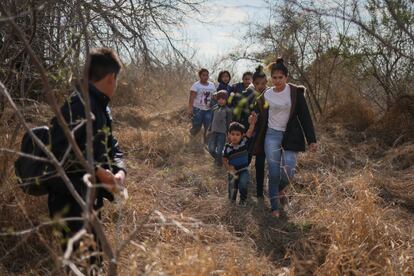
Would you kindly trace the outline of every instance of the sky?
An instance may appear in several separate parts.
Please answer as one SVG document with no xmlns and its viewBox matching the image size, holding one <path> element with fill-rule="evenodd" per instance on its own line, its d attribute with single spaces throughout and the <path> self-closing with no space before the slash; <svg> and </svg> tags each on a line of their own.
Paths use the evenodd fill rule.
<svg viewBox="0 0 414 276">
<path fill-rule="evenodd" d="M 237 47 L 242 45 L 243 35 L 248 31 L 248 22 L 263 23 L 268 21 L 269 11 L 267 4 L 261 0 L 252 1 L 242 0 L 234 0 L 220 1 L 215 0 L 207 2 L 202 6 L 200 14 L 189 19 L 180 31 L 184 33 L 189 43 L 187 44 L 192 49 L 196 49 L 195 59 L 197 63 L 208 68 L 216 61 L 232 52 Z M 238 62 L 234 72 L 238 75 L 247 70 L 253 70 L 257 64 L 250 62 L 245 61 Z M 225 69 L 226 64 L 219 64 L 219 69 Z"/>
</svg>

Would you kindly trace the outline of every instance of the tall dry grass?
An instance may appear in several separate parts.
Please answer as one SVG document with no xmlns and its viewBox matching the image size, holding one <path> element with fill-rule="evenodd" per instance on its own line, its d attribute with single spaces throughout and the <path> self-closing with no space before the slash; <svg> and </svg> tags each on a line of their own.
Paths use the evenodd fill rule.
<svg viewBox="0 0 414 276">
<path fill-rule="evenodd" d="M 142 161 L 154 160 L 149 166 L 155 166 L 157 172 L 152 175 L 147 171 L 149 178 L 141 177 L 143 185 L 138 186 L 152 192 L 144 192 L 146 198 L 151 194 L 151 204 L 146 209 L 149 216 L 154 208 L 177 220 L 186 221 L 191 234 L 185 232 L 172 225 L 174 235 L 160 227 L 156 234 L 150 229 L 152 243 L 144 236 L 136 246 L 145 257 L 129 256 L 127 263 L 149 263 L 148 256 L 155 267 L 133 267 L 140 272 L 166 272 L 190 275 L 218 271 L 228 275 L 244 273 L 263 274 L 293 274 L 304 275 L 310 273 L 328 275 L 357 274 L 368 275 L 408 274 L 414 267 L 412 245 L 413 230 L 411 226 L 413 215 L 405 206 L 384 195 L 382 180 L 392 180 L 396 167 L 388 167 L 385 161 L 394 156 L 380 144 L 375 137 L 345 129 L 342 125 L 331 125 L 320 129 L 321 149 L 317 155 L 305 154 L 301 156 L 297 183 L 291 187 L 291 203 L 287 210 L 287 218 L 279 222 L 271 220 L 266 208 L 253 200 L 250 207 L 245 209 L 229 205 L 226 200 L 225 172 L 215 170 L 202 150 L 188 146 L 187 127 L 182 110 L 166 114 L 158 114 L 146 124 L 140 136 L 125 136 L 124 139 L 137 139 L 141 150 L 137 157 Z M 182 256 L 187 250 L 201 252 L 208 250 L 209 262 L 203 261 L 203 265 L 209 268 L 204 271 L 198 270 L 199 261 L 205 258 L 197 252 L 192 255 L 194 266 L 183 269 L 182 264 L 187 262 L 187 255 Z M 235 257 L 241 261 L 237 267 L 226 266 L 229 251 L 233 252 L 233 245 L 244 248 Z M 410 191 L 410 182 L 400 182 L 399 188 L 406 193 Z M 164 118 L 162 132 L 157 132 L 160 116 Z M 398 147 L 398 157 L 406 150 Z M 225 259 L 225 263 L 217 263 L 216 259 Z M 222 251 L 222 243 L 226 244 L 226 251 Z M 181 262 L 176 263 L 177 253 Z M 180 122 L 179 126 L 172 126 L 175 122 Z M 406 179 L 413 175 L 407 172 Z M 379 150 L 383 156 L 378 158 Z M 155 256 L 147 253 L 156 252 Z M 383 174 L 377 173 L 380 168 Z M 136 207 L 131 207 L 132 213 Z M 149 202 L 144 199 L 140 202 Z"/>
<path fill-rule="evenodd" d="M 126 95 L 135 95 L 134 101 L 145 98 L 144 104 L 125 104 L 123 99 L 114 101 L 115 132 L 125 152 L 128 168 L 127 184 L 130 196 L 128 200 L 105 205 L 103 220 L 112 243 L 118 245 L 136 229 L 138 230 L 126 246 L 119 260 L 120 275 L 150 274 L 199 275 L 344 275 L 409 275 L 414 269 L 413 187 L 414 169 L 412 159 L 413 148 L 410 142 L 396 143 L 394 147 L 364 127 L 365 131 L 357 131 L 351 127 L 344 127 L 343 121 L 325 123 L 317 127 L 321 150 L 315 154 L 300 154 L 296 182 L 289 187 L 290 202 L 281 220 L 270 219 L 268 202 L 261 203 L 251 197 L 249 207 L 243 208 L 229 204 L 226 198 L 226 176 L 224 170 L 216 169 L 200 142 L 190 142 L 188 134 L 189 122 L 185 114 L 186 90 L 189 83 L 183 82 L 181 88 L 171 92 L 171 98 L 155 108 L 145 102 L 154 102 L 153 94 L 128 91 Z M 40 233 L 14 238 L 0 238 L 0 274 L 47 275 L 59 273 L 58 258 L 60 253 L 57 241 L 52 239 L 53 229 L 45 228 Z M 0 227 L 3 231 L 23 229 L 47 220 L 46 198 L 27 197 L 15 187 L 11 160 L 10 158 L 0 191 Z M 8 124 L 2 123 L 1 143 L 17 148 L 21 131 L 12 140 L 15 124 L 10 113 Z M 43 111 L 34 111 L 33 125 L 48 120 Z M 166 92 L 166 87 L 154 82 L 153 90 Z M 248 192 L 254 195 L 254 182 Z"/>
</svg>

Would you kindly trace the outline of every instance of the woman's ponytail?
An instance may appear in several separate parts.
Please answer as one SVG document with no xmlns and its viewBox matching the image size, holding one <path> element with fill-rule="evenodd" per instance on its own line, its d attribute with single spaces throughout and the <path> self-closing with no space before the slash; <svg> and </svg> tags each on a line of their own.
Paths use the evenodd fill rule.
<svg viewBox="0 0 414 276">
<path fill-rule="evenodd" d="M 260 66 L 256 67 L 255 72 L 253 74 L 253 81 L 254 81 L 259 78 L 266 78 L 266 74 L 264 72 L 264 67 L 262 65 L 258 65 Z"/>
<path fill-rule="evenodd" d="M 272 76 L 276 71 L 280 71 L 286 76 L 288 76 L 288 69 L 285 65 L 284 63 L 284 59 L 281 57 L 280 57 L 273 63 L 269 65 Z"/>
</svg>

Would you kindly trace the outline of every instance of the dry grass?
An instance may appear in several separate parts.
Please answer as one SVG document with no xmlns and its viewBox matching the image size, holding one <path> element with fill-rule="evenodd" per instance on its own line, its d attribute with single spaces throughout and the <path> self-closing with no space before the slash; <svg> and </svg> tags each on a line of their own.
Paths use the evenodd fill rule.
<svg viewBox="0 0 414 276">
<path fill-rule="evenodd" d="M 411 143 L 414 139 L 414 96 L 410 95 L 405 96 L 400 98 L 390 109 L 386 111 L 376 123 L 370 127 L 370 131 L 376 136 L 381 137 L 387 144 L 392 146 L 401 145 L 405 143 Z"/>
<path fill-rule="evenodd" d="M 364 132 L 356 132 L 334 123 L 318 128 L 320 151 L 316 154 L 300 154 L 297 182 L 290 187 L 290 203 L 281 221 L 271 220 L 268 211 L 268 203 L 262 204 L 252 199 L 247 209 L 227 203 L 225 172 L 215 168 L 200 144 L 191 144 L 188 135 L 189 124 L 185 116 L 184 101 L 169 103 L 177 108 L 167 108 L 161 112 L 148 106 L 138 108 L 121 106 L 113 107 L 113 115 L 116 121 L 116 135 L 125 150 L 128 167 L 128 187 L 130 199 L 107 205 L 103 213 L 103 219 L 112 244 L 118 244 L 138 226 L 138 231 L 121 255 L 119 262 L 120 275 L 150 274 L 197 275 L 310 275 L 395 275 L 410 274 L 414 270 L 413 185 L 414 173 L 412 144 L 407 143 L 390 148 L 378 138 Z M 2 239 L 0 245 L 0 274 L 46 275 L 56 273 L 52 253 L 57 251 L 56 241 L 49 239 L 52 229 L 44 229 L 40 235 Z M 13 186 L 11 159 L 7 167 L 7 175 L 1 187 L 0 229 L 23 229 L 47 219 L 46 199 L 25 196 Z M 0 136 L 2 144 L 11 143 L 12 119 L 9 125 L 1 125 L 8 133 Z M 14 139 L 13 147 L 18 146 L 19 139 Z M 254 184 L 249 192 L 254 195 Z"/>
<path fill-rule="evenodd" d="M 342 126 L 355 131 L 362 131 L 369 127 L 373 123 L 375 122 L 376 115 L 373 110 L 366 101 L 363 100 L 359 97 L 348 95 L 346 97 L 337 99 L 335 104 L 329 111 L 325 119 L 330 122 L 336 123 L 340 123 Z"/>
<path fill-rule="evenodd" d="M 6 275 L 19 274 L 23 273 L 28 274 L 44 274 L 51 273 L 57 267 L 54 263 L 58 247 L 58 243 L 51 235 L 53 229 L 45 228 L 35 234 L 21 237 L 0 237 L 0 275 Z M 25 229 L 48 220 L 48 214 L 46 201 L 48 197 L 32 197 L 25 194 L 17 187 L 14 177 L 14 165 L 15 156 L 0 154 L 0 178 L 1 182 L 0 191 L 0 226 L 1 232 L 10 232 Z M 21 127 L 16 123 L 14 113 L 9 109 L 5 109 L 0 126 L 0 143 L 2 147 L 19 150 L 22 133 Z M 47 123 L 50 113 L 44 105 L 38 105 L 34 106 L 28 106 L 24 111 L 27 121 L 34 126 Z"/>
</svg>

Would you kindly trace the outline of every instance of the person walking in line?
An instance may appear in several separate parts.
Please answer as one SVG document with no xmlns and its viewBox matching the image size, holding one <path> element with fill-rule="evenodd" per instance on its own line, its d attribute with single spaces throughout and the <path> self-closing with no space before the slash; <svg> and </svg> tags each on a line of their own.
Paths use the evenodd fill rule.
<svg viewBox="0 0 414 276">
<path fill-rule="evenodd" d="M 249 164 L 254 156 L 255 158 L 256 188 L 256 195 L 259 200 L 263 200 L 264 196 L 263 190 L 265 171 L 265 162 L 266 158 L 263 146 L 260 146 L 260 142 L 266 133 L 267 123 L 267 117 L 262 115 L 268 111 L 268 105 L 264 98 L 264 93 L 267 89 L 267 78 L 263 68 L 263 66 L 258 66 L 253 75 L 253 84 L 246 90 L 247 100 L 248 110 L 255 113 L 257 117 L 257 121 L 249 149 Z"/>
<path fill-rule="evenodd" d="M 215 160 L 215 164 L 219 167 L 223 166 L 222 165 L 222 153 L 224 146 L 226 142 L 226 137 L 230 124 L 232 120 L 232 114 L 231 109 L 227 106 L 227 102 L 228 94 L 226 90 L 220 90 L 215 94 L 218 104 L 212 109 L 212 122 L 209 128 L 208 133 L 208 150 Z"/>
<path fill-rule="evenodd" d="M 265 91 L 264 98 L 269 106 L 268 112 L 261 113 L 259 116 L 264 116 L 267 120 L 267 126 L 266 135 L 258 142 L 263 144 L 269 169 L 269 195 L 271 206 L 271 215 L 276 218 L 280 216 L 280 203 L 284 202 L 286 198 L 285 189 L 294 176 L 295 172 L 297 153 L 306 150 L 306 141 L 311 151 L 317 151 L 317 142 L 313 123 L 305 98 L 305 88 L 288 83 L 288 68 L 286 67 L 282 58 L 278 58 L 276 62 L 270 66 L 271 78 L 273 86 Z"/>
<path fill-rule="evenodd" d="M 237 122 L 232 122 L 229 127 L 228 138 L 229 142 L 225 146 L 223 152 L 223 162 L 228 174 L 228 197 L 231 202 L 236 202 L 238 192 L 240 195 L 240 205 L 245 206 L 247 203 L 247 197 L 249 180 L 248 159 L 248 152 L 249 140 L 252 136 L 257 117 L 255 115 L 251 115 L 249 119 L 250 127 L 246 132 L 244 126 Z"/>
<path fill-rule="evenodd" d="M 211 108 L 211 104 L 212 96 L 216 89 L 214 83 L 209 81 L 209 71 L 204 68 L 198 71 L 199 80 L 193 84 L 190 90 L 188 110 L 188 114 L 192 120 L 192 126 L 190 130 L 190 133 L 192 137 L 196 136 L 200 131 L 203 126 L 204 128 L 204 143 L 207 143 L 206 136 L 206 132 L 211 123 L 212 113 Z"/>
<path fill-rule="evenodd" d="M 233 88 L 231 84 L 230 86 L 231 76 L 231 75 L 229 71 L 225 70 L 224 71 L 220 71 L 218 75 L 218 84 L 217 91 L 223 90 L 227 91 L 228 95 L 229 97 L 230 95 L 230 94 L 233 90 Z"/>
</svg>

